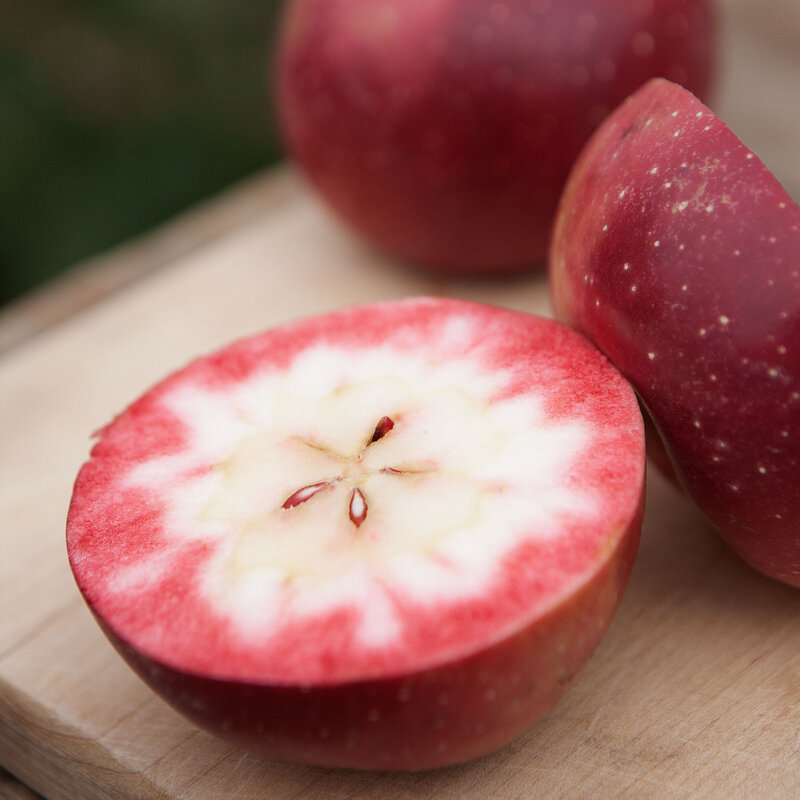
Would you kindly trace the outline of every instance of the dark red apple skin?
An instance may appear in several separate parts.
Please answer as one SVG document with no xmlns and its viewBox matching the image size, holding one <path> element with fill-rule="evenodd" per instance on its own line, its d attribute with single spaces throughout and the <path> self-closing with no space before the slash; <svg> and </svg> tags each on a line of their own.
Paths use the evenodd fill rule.
<svg viewBox="0 0 800 800">
<path fill-rule="evenodd" d="M 638 550 L 644 499 L 620 540 L 615 553 L 585 585 L 543 618 L 474 655 L 413 674 L 325 686 L 272 685 L 220 680 L 181 671 L 147 656 L 124 642 L 97 617 L 106 636 L 135 672 L 169 704 L 200 727 L 243 748 L 276 759 L 325 766 L 397 770 L 421 770 L 467 761 L 499 748 L 529 728 L 559 701 L 603 637 L 621 601 Z"/>
<path fill-rule="evenodd" d="M 800 587 L 800 255 L 800 209 L 754 154 L 717 118 L 689 93 L 665 81 L 652 81 L 615 112 L 591 140 L 572 173 L 561 204 L 550 256 L 552 295 L 558 315 L 587 334 L 634 385 L 660 433 L 680 484 L 742 559 L 769 576 Z"/>
<path fill-rule="evenodd" d="M 279 42 L 276 70 L 277 107 L 288 149 L 320 193 L 340 216 L 375 245 L 431 272 L 446 275 L 497 275 L 523 272 L 543 264 L 556 205 L 572 163 L 600 121 L 626 97 L 651 77 L 665 76 L 706 97 L 714 61 L 716 30 L 714 4 L 708 0 L 607 0 L 600 11 L 595 0 L 507 0 L 502 3 L 467 0 L 296 0 L 289 2 Z"/>
</svg>

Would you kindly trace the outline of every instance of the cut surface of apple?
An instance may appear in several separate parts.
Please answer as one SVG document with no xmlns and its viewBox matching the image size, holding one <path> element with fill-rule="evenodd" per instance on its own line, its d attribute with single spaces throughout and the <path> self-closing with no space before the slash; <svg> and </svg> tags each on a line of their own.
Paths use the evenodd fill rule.
<svg viewBox="0 0 800 800">
<path fill-rule="evenodd" d="M 77 481 L 68 519 L 68 553 L 78 585 L 107 635 L 144 679 L 195 722 L 267 755 L 315 763 L 382 768 L 418 768 L 464 760 L 495 748 L 526 728 L 557 700 L 599 641 L 620 601 L 638 542 L 644 467 L 643 426 L 633 391 L 589 341 L 560 323 L 498 308 L 451 300 L 417 299 L 348 309 L 269 331 L 196 361 L 150 390 L 104 429 Z"/>
<path fill-rule="evenodd" d="M 668 81 L 654 81 L 635 94 L 600 129 L 578 161 L 561 202 L 551 253 L 551 282 L 557 314 L 587 334 L 633 383 L 658 428 L 680 484 L 743 560 L 770 576 L 800 587 L 800 209 L 773 175 L 721 120 L 689 93 Z"/>
</svg>

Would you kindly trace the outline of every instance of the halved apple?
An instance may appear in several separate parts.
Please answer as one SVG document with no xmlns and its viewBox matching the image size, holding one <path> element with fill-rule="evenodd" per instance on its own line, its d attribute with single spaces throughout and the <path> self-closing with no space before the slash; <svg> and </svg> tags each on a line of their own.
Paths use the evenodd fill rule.
<svg viewBox="0 0 800 800">
<path fill-rule="evenodd" d="M 77 480 L 68 520 L 68 552 L 77 583 L 109 639 L 145 681 L 195 723 L 268 756 L 329 765 L 414 769 L 462 761 L 496 748 L 527 728 L 557 701 L 598 643 L 619 604 L 638 544 L 644 474 L 643 426 L 635 396 L 626 381 L 586 339 L 562 324 L 513 311 L 454 300 L 418 299 L 348 309 L 269 331 L 194 362 L 153 388 L 105 428 Z"/>
</svg>

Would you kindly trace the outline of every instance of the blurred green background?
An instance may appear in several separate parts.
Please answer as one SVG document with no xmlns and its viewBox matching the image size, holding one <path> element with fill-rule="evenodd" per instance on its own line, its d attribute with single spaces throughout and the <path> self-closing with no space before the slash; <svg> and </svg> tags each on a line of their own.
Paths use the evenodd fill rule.
<svg viewBox="0 0 800 800">
<path fill-rule="evenodd" d="M 147 230 L 195 202 L 276 160 L 280 154 L 272 118 L 268 72 L 279 0 L 0 0 L 0 304 L 5 303 L 77 262 Z"/>
</svg>

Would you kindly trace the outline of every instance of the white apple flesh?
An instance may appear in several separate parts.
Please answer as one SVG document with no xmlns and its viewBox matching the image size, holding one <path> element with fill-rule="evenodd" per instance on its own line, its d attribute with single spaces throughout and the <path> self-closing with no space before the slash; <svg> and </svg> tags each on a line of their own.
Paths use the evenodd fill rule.
<svg viewBox="0 0 800 800">
<path fill-rule="evenodd" d="M 416 769 L 463 761 L 498 747 L 527 728 L 557 701 L 596 646 L 613 617 L 630 572 L 639 537 L 644 473 L 643 425 L 634 394 L 622 377 L 586 339 L 559 323 L 503 309 L 452 300 L 419 299 L 350 309 L 273 330 L 196 361 L 152 389 L 104 429 L 77 481 L 68 519 L 68 550 L 77 583 L 106 634 L 144 680 L 195 723 L 267 756 L 337 766 Z"/>
<path fill-rule="evenodd" d="M 688 92 L 666 81 L 652 81 L 615 112 L 591 140 L 572 173 L 561 204 L 551 251 L 552 292 L 558 315 L 588 335 L 634 385 L 660 433 L 680 484 L 743 560 L 771 577 L 800 587 L 800 255 L 800 210 L 778 181 L 724 123 Z"/>
</svg>

